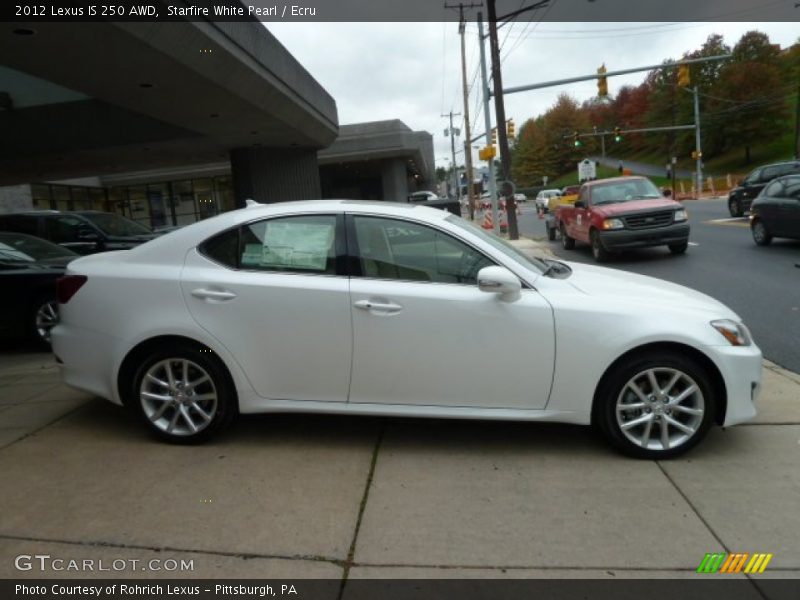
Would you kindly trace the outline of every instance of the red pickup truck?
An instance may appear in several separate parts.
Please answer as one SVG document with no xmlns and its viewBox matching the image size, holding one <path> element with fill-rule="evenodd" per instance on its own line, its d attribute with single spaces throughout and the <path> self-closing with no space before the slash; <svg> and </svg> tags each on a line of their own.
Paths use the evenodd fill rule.
<svg viewBox="0 0 800 600">
<path fill-rule="evenodd" d="M 593 181 L 583 184 L 574 205 L 561 205 L 556 208 L 555 223 L 565 249 L 573 249 L 577 240 L 591 245 L 594 258 L 599 262 L 606 260 L 616 251 L 632 248 L 666 245 L 673 254 L 681 254 L 687 250 L 690 228 L 686 211 L 681 204 L 664 196 L 652 182 L 645 177 L 629 176 Z"/>
</svg>

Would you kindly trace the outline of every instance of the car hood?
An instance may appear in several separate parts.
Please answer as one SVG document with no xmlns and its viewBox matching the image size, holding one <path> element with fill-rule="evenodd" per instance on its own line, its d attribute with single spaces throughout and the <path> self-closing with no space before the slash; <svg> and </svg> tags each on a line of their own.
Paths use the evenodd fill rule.
<svg viewBox="0 0 800 600">
<path fill-rule="evenodd" d="M 732 310 L 712 297 L 687 287 L 656 278 L 630 273 L 625 271 L 577 263 L 567 263 L 574 271 L 567 280 L 573 287 L 586 294 L 600 298 L 608 298 L 607 303 L 629 303 L 640 305 L 667 307 L 685 310 L 696 310 L 712 313 L 718 318 L 740 319 Z"/>
<path fill-rule="evenodd" d="M 651 212 L 655 210 L 668 209 L 676 210 L 683 207 L 678 202 L 665 198 L 651 199 L 634 200 L 603 205 L 592 206 L 593 212 L 603 217 L 609 217 L 627 214 Z"/>
</svg>

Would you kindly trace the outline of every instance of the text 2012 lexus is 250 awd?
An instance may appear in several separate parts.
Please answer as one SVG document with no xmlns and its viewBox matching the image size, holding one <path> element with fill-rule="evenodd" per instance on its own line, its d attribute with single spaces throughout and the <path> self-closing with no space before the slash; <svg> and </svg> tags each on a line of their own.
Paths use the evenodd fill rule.
<svg viewBox="0 0 800 600">
<path fill-rule="evenodd" d="M 310 412 L 563 422 L 596 426 L 616 448 L 637 457 L 664 458 L 678 455 L 698 443 L 712 425 L 734 425 L 754 417 L 762 370 L 762 355 L 740 318 L 726 306 L 703 294 L 656 279 L 593 266 L 529 258 L 505 242 L 442 210 L 389 203 L 325 200 L 252 206 L 205 220 L 130 250 L 93 255 L 73 261 L 58 285 L 61 320 L 52 330 L 52 343 L 65 383 L 130 407 L 157 436 L 173 442 L 196 442 L 210 437 L 239 413 Z M 472 369 L 477 354 L 503 357 L 487 369 Z"/>
</svg>

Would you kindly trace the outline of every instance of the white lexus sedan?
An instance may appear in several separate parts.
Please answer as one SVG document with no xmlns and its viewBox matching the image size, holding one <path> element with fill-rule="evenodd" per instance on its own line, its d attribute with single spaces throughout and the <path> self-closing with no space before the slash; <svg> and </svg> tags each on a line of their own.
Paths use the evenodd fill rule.
<svg viewBox="0 0 800 600">
<path fill-rule="evenodd" d="M 193 224 L 130 250 L 91 255 L 71 262 L 57 289 L 62 321 L 52 331 L 52 343 L 65 383 L 132 408 L 158 437 L 175 442 L 205 441 L 240 413 L 304 412 L 568 422 L 596 426 L 617 449 L 645 459 L 674 457 L 698 443 L 712 424 L 733 425 L 753 418 L 762 369 L 761 353 L 736 313 L 706 295 L 660 280 L 593 266 L 531 259 L 503 241 L 446 212 L 416 205 L 326 200 L 251 206 Z M 495 356 L 490 369 L 477 367 L 485 355 Z"/>
</svg>

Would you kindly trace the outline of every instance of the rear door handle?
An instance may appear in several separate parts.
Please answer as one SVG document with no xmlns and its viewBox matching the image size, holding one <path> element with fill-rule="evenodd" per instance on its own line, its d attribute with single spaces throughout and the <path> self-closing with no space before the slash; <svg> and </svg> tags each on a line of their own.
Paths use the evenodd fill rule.
<svg viewBox="0 0 800 600">
<path fill-rule="evenodd" d="M 224 301 L 234 299 L 237 295 L 231 291 L 223 290 L 218 290 L 199 288 L 191 291 L 191 296 L 202 299 L 218 301 Z"/>
<path fill-rule="evenodd" d="M 370 300 L 360 300 L 353 303 L 356 308 L 357 308 L 375 313 L 392 314 L 402 311 L 403 307 L 397 304 L 389 302 L 378 302 Z"/>
</svg>

